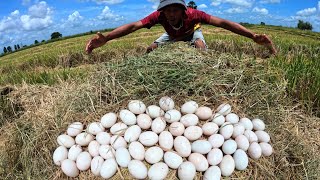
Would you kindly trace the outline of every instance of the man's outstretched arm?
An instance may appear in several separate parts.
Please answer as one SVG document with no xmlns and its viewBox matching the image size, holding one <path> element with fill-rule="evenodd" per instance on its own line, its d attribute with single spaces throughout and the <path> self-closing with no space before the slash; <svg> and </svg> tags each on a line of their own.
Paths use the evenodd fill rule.
<svg viewBox="0 0 320 180">
<path fill-rule="evenodd" d="M 133 32 L 144 27 L 141 21 L 136 21 L 138 22 L 135 22 L 121 26 L 117 28 L 105 35 L 104 35 L 99 32 L 98 32 L 96 36 L 90 40 L 88 42 L 86 46 L 86 52 L 90 54 L 92 51 L 94 49 L 102 46 L 107 42 L 113 39 L 115 39 L 124 36 Z"/>
<path fill-rule="evenodd" d="M 276 54 L 276 50 L 270 38 L 264 34 L 263 35 L 259 35 L 252 32 L 246 28 L 239 24 L 228 20 L 223 19 L 213 16 L 210 17 L 210 23 L 208 24 L 212 25 L 226 29 L 235 33 L 249 38 L 254 40 L 258 44 L 266 46 L 270 51 L 272 54 Z"/>
</svg>

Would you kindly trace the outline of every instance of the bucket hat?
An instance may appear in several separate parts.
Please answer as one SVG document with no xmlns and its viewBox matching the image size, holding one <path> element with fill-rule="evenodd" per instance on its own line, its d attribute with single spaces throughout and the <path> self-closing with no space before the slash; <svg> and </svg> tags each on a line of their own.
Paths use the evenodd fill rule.
<svg viewBox="0 0 320 180">
<path fill-rule="evenodd" d="M 157 9 L 158 11 L 167 6 L 173 4 L 178 4 L 182 5 L 186 10 L 187 8 L 186 4 L 184 0 L 160 0 L 160 3 Z"/>
</svg>

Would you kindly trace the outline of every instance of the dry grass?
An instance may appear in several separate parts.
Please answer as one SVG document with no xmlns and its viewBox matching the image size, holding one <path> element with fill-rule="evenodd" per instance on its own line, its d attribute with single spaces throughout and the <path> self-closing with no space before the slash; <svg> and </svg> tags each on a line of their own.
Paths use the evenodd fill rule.
<svg viewBox="0 0 320 180">
<path fill-rule="evenodd" d="M 66 179 L 59 167 L 55 166 L 52 160 L 52 154 L 57 146 L 56 137 L 60 134 L 65 132 L 66 128 L 71 122 L 80 121 L 86 124 L 90 122 L 97 121 L 107 112 L 119 112 L 120 108 L 125 108 L 127 103 L 131 99 L 139 99 L 150 105 L 158 102 L 159 98 L 165 95 L 171 96 L 175 100 L 177 107 L 189 99 L 196 100 L 200 104 L 215 108 L 223 102 L 229 102 L 233 107 L 233 111 L 241 115 L 252 118 L 257 117 L 264 119 L 267 125 L 267 130 L 271 135 L 275 154 L 268 158 L 262 158 L 256 161 L 251 160 L 247 171 L 233 173 L 232 178 L 241 179 L 317 179 L 320 175 L 320 155 L 319 150 L 320 140 L 319 135 L 320 119 L 304 112 L 300 104 L 294 104 L 291 98 L 286 92 L 287 82 L 281 70 L 271 68 L 268 61 L 255 59 L 252 55 L 236 54 L 215 51 L 199 52 L 192 48 L 186 48 L 184 43 L 173 46 L 170 45 L 146 55 L 117 58 L 105 63 L 97 64 L 85 79 L 75 78 L 60 82 L 51 86 L 41 85 L 32 85 L 24 83 L 15 86 L 15 91 L 11 92 L 8 97 L 11 102 L 21 103 L 25 113 L 18 117 L 12 117 L 12 121 L 4 123 L 0 130 L 1 149 L 0 162 L 0 179 Z M 81 173 L 78 179 L 97 179 L 89 171 Z M 122 169 L 121 174 L 126 179 L 130 179 L 126 169 Z M 175 172 L 171 171 L 168 179 L 176 179 Z M 120 172 L 113 179 L 121 179 Z M 201 179 L 201 173 L 198 173 L 197 179 Z"/>
</svg>

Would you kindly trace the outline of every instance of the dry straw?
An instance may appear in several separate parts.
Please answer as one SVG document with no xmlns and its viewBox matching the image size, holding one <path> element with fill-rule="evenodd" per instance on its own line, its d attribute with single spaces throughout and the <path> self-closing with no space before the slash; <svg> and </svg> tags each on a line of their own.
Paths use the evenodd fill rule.
<svg viewBox="0 0 320 180">
<path fill-rule="evenodd" d="M 116 58 L 104 63 L 96 64 L 87 79 L 70 79 L 51 86 L 22 84 L 15 87 L 15 91 L 6 96 L 10 102 L 22 104 L 23 114 L 19 116 L 13 116 L 2 125 L 0 132 L 0 179 L 67 179 L 59 167 L 55 166 L 52 160 L 52 154 L 57 146 L 56 137 L 65 132 L 69 124 L 76 121 L 80 121 L 86 124 L 90 122 L 97 121 L 107 112 L 116 112 L 125 107 L 130 99 L 139 99 L 149 105 L 156 104 L 163 95 L 171 96 L 175 101 L 178 109 L 186 100 L 195 100 L 201 105 L 205 105 L 215 109 L 220 103 L 227 102 L 231 104 L 234 112 L 250 118 L 257 117 L 264 119 L 271 137 L 275 153 L 270 157 L 257 160 L 250 160 L 250 164 L 247 170 L 235 172 L 231 178 L 244 179 L 317 179 L 320 175 L 319 131 L 320 119 L 304 113 L 298 103 L 293 105 L 291 97 L 286 94 L 287 84 L 283 76 L 283 72 L 268 68 L 268 60 L 258 60 L 248 56 L 241 56 L 213 51 L 199 52 L 195 49 L 185 48 L 185 44 L 178 44 L 178 47 L 170 45 L 148 54 L 137 57 Z M 120 169 L 114 179 L 131 179 L 127 169 Z M 93 176 L 91 171 L 80 173 L 79 179 L 100 179 Z M 171 171 L 166 179 L 176 179 L 176 171 Z M 197 179 L 202 179 L 202 175 L 198 172 Z"/>
</svg>

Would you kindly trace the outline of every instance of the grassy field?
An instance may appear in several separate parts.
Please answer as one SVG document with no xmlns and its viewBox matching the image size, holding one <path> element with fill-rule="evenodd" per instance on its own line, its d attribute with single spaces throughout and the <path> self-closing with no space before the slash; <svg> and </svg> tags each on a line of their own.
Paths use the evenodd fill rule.
<svg viewBox="0 0 320 180">
<path fill-rule="evenodd" d="M 268 51 L 247 39 L 218 28 L 204 26 L 203 31 L 209 48 L 208 52 L 200 52 L 184 43 L 171 44 L 145 55 L 146 47 L 164 32 L 160 26 L 149 30 L 141 30 L 122 38 L 112 41 L 89 56 L 84 54 L 85 43 L 92 35 L 78 37 L 46 44 L 1 57 L 0 62 L 0 152 L 0 179 L 57 179 L 66 178 L 60 170 L 52 162 L 52 153 L 57 145 L 56 138 L 59 134 L 63 133 L 70 122 L 79 121 L 86 123 L 95 121 L 107 112 L 114 111 L 124 108 L 129 99 L 140 99 L 149 104 L 155 104 L 163 95 L 170 95 L 180 106 L 188 98 L 215 109 L 221 102 L 227 102 L 233 105 L 233 111 L 248 118 L 259 117 L 265 120 L 268 130 L 272 137 L 272 142 L 275 152 L 273 156 L 250 162 L 249 168 L 243 172 L 236 172 L 231 178 L 248 179 L 316 179 L 320 176 L 319 128 L 320 104 L 320 34 L 279 27 L 257 26 L 249 27 L 253 32 L 270 34 L 279 52 L 277 56 L 269 57 Z M 80 179 L 94 178 L 88 173 L 82 173 Z M 123 174 L 127 173 L 124 169 Z"/>
</svg>

